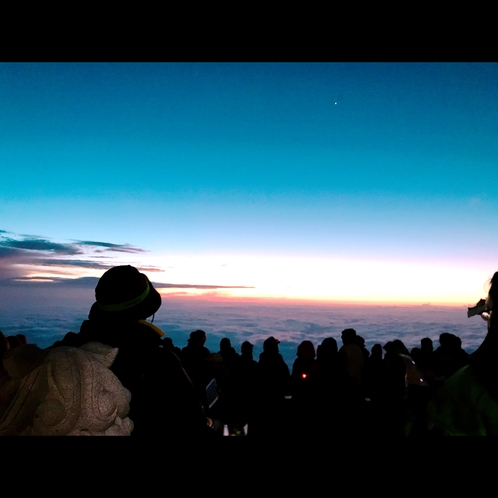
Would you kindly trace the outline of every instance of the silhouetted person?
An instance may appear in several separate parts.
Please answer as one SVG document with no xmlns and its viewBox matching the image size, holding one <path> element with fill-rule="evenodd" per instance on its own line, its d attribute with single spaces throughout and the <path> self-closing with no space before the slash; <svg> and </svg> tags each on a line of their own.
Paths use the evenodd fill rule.
<svg viewBox="0 0 498 498">
<path fill-rule="evenodd" d="M 426 337 L 421 340 L 421 347 L 412 349 L 411 354 L 421 373 L 422 377 L 434 394 L 444 382 L 443 377 L 438 378 L 435 364 L 433 343 L 432 339 Z"/>
<path fill-rule="evenodd" d="M 172 339 L 168 337 L 164 337 L 162 341 L 162 347 L 167 350 L 172 352 L 173 353 L 180 359 L 181 359 L 181 350 L 179 347 L 175 346 Z"/>
<path fill-rule="evenodd" d="M 340 411 L 340 421 L 346 433 L 355 434 L 365 433 L 365 402 L 362 383 L 364 366 L 364 355 L 361 348 L 356 343 L 356 331 L 351 328 L 343 330 L 341 334 L 343 345 L 339 351 L 339 358 L 340 386 L 339 395 L 341 402 L 339 405 Z"/>
<path fill-rule="evenodd" d="M 130 411 L 129 416 L 135 426 L 131 435 L 168 436 L 203 436 L 208 434 L 207 426 L 208 421 L 191 382 L 177 357 L 162 347 L 161 338 L 164 333 L 153 324 L 145 321 L 161 307 L 161 297 L 147 277 L 132 266 L 117 266 L 105 272 L 99 280 L 95 290 L 96 301 L 92 306 L 89 313 L 89 319 L 84 321 L 78 334 L 70 333 L 62 340 L 52 346 L 80 346 L 88 342 L 97 341 L 119 349 L 111 369 L 121 382 L 131 393 Z"/>
<path fill-rule="evenodd" d="M 381 408 L 381 425 L 380 429 L 383 436 L 399 436 L 403 435 L 403 430 L 406 420 L 405 416 L 406 410 L 406 398 L 407 394 L 406 377 L 407 367 L 403 356 L 409 356 L 406 348 L 400 339 L 392 341 L 388 341 L 384 346 L 385 353 L 383 361 L 384 365 L 384 379 L 382 389 Z"/>
<path fill-rule="evenodd" d="M 331 337 L 327 338 L 323 339 L 322 343 L 317 348 L 317 361 L 319 382 L 323 391 L 333 391 L 335 397 L 336 393 L 339 373 L 339 362 L 337 341 Z"/>
<path fill-rule="evenodd" d="M 374 344 L 371 350 L 371 353 L 366 363 L 364 372 L 365 392 L 366 396 L 375 402 L 381 398 L 382 394 L 382 387 L 385 373 L 382 350 L 381 344 Z"/>
<path fill-rule="evenodd" d="M 433 340 L 427 337 L 421 340 L 421 348 L 415 347 L 410 350 L 410 355 L 421 370 L 433 365 Z"/>
<path fill-rule="evenodd" d="M 235 370 L 239 359 L 239 356 L 234 347 L 232 347 L 230 339 L 226 337 L 221 339 L 220 343 L 220 347 L 219 354 L 222 356 L 225 366 L 231 371 Z"/>
<path fill-rule="evenodd" d="M 296 434 L 307 435 L 314 435 L 319 425 L 317 420 L 318 412 L 318 386 L 317 382 L 318 368 L 318 364 L 316 358 L 315 349 L 311 341 L 304 341 L 299 344 L 291 375 L 292 389 L 292 412 L 293 420 L 291 426 Z"/>
<path fill-rule="evenodd" d="M 342 424 L 339 417 L 342 413 L 342 405 L 343 401 L 339 392 L 341 377 L 340 379 L 338 348 L 336 339 L 327 336 L 317 348 L 317 363 L 318 367 L 317 376 L 317 398 L 319 425 L 321 427 L 320 432 L 325 435 L 340 435 L 343 430 Z"/>
<path fill-rule="evenodd" d="M 256 397 L 258 365 L 253 356 L 253 345 L 248 341 L 244 341 L 241 346 L 241 352 L 237 367 L 237 375 L 238 387 L 240 394 L 240 410 L 239 429 L 248 424 L 248 431 L 250 434 L 254 416 L 254 405 L 256 401 Z"/>
<path fill-rule="evenodd" d="M 290 383 L 290 374 L 289 369 L 282 356 L 279 352 L 279 345 L 280 341 L 272 337 L 270 337 L 263 342 L 263 351 L 260 355 L 258 365 L 258 376 L 261 380 L 261 391 L 263 396 L 272 399 L 282 399 L 289 393 Z"/>
<path fill-rule="evenodd" d="M 308 398 L 312 395 L 316 380 L 316 376 L 318 371 L 318 365 L 315 356 L 315 349 L 311 341 L 302 341 L 297 348 L 297 357 L 294 362 L 291 375 L 292 387 L 292 397 L 297 401 L 303 400 Z"/>
<path fill-rule="evenodd" d="M 409 353 L 401 342 L 389 341 L 384 346 L 385 353 L 384 360 L 384 369 L 385 373 L 384 388 L 384 397 L 393 400 L 404 400 L 406 395 L 406 365 L 401 355 Z"/>
<path fill-rule="evenodd" d="M 181 361 L 187 373 L 194 385 L 198 395 L 202 402 L 204 407 L 207 408 L 207 399 L 205 389 L 211 378 L 206 378 L 203 366 L 203 362 L 211 353 L 204 345 L 207 339 L 205 331 L 201 330 L 196 330 L 191 332 L 187 345 L 182 349 L 181 356 Z"/>
<path fill-rule="evenodd" d="M 253 357 L 253 345 L 248 341 L 244 341 L 241 346 L 241 353 L 238 364 L 237 373 L 241 381 L 243 386 L 248 386 L 247 388 L 252 391 L 254 388 L 254 384 L 256 379 L 257 373 L 258 364 Z"/>
<path fill-rule="evenodd" d="M 239 361 L 239 355 L 232 346 L 229 338 L 225 337 L 220 340 L 220 349 L 216 356 L 221 359 L 222 365 L 215 374 L 219 391 L 219 399 L 216 409 L 216 414 L 223 424 L 228 426 L 229 435 L 242 435 L 242 430 L 243 426 L 241 421 L 242 417 L 242 394 L 240 389 L 237 369 Z"/>
<path fill-rule="evenodd" d="M 464 366 L 452 375 L 435 395 L 429 403 L 427 413 L 427 428 L 430 435 L 468 435 L 472 436 L 485 435 L 498 435 L 498 317 L 494 309 L 498 300 L 498 271 L 491 279 L 486 305 L 487 312 L 482 313 L 483 318 L 487 320 L 487 334 L 481 346 L 471 355 L 470 363 Z"/>
<path fill-rule="evenodd" d="M 364 365 L 365 365 L 368 358 L 369 358 L 370 354 L 368 350 L 365 345 L 365 340 L 362 336 L 356 335 L 355 338 L 355 343 L 359 346 L 362 351 L 364 360 Z"/>
<path fill-rule="evenodd" d="M 241 346 L 241 353 L 240 358 L 244 361 L 251 363 L 255 361 L 253 357 L 253 347 L 255 346 L 248 341 L 244 341 Z"/>
<path fill-rule="evenodd" d="M 337 358 L 338 350 L 337 341 L 331 337 L 326 337 L 322 342 L 317 348 L 317 361 L 320 368 L 329 366 L 335 362 L 337 362 Z"/>
<path fill-rule="evenodd" d="M 385 407 L 383 395 L 384 395 L 385 369 L 381 344 L 375 344 L 371 349 L 371 353 L 367 359 L 363 373 L 363 386 L 366 399 L 367 418 L 366 422 L 368 426 L 369 433 L 379 435 L 385 432 L 383 428 L 385 415 L 384 413 Z"/>
<path fill-rule="evenodd" d="M 356 331 L 353 329 L 344 329 L 341 335 L 343 345 L 339 350 L 339 362 L 345 393 L 347 398 L 357 398 L 362 396 L 361 392 L 362 386 L 362 377 L 364 365 L 364 356 L 362 351 L 356 342 Z"/>
<path fill-rule="evenodd" d="M 256 416 L 253 426 L 252 434 L 263 435 L 269 435 L 282 434 L 287 428 L 285 396 L 290 393 L 290 373 L 287 365 L 280 354 L 278 345 L 280 342 L 272 336 L 265 340 L 263 344 L 263 351 L 260 355 L 258 364 L 257 383 L 257 397 L 255 407 Z"/>
<path fill-rule="evenodd" d="M 445 380 L 452 376 L 455 372 L 468 363 L 470 359 L 468 354 L 461 347 L 461 339 L 453 334 L 449 333 L 442 333 L 439 337 L 440 346 L 433 353 L 434 366 L 436 371 L 436 375 L 441 376 Z"/>
</svg>

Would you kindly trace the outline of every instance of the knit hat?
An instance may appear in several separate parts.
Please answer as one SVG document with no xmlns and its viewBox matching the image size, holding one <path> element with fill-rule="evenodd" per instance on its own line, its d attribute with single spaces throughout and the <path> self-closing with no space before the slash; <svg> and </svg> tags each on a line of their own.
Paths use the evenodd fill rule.
<svg viewBox="0 0 498 498">
<path fill-rule="evenodd" d="M 145 274 L 141 273 L 133 266 L 127 265 L 113 267 L 104 273 L 97 284 L 95 291 L 96 302 L 92 305 L 89 315 L 89 319 L 94 320 L 141 320 L 153 315 L 161 305 L 161 296 L 154 288 Z"/>
</svg>

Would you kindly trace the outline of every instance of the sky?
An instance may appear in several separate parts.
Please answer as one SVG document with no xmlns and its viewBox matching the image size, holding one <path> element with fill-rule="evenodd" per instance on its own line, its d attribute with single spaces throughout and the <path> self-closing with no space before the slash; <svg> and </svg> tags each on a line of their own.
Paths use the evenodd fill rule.
<svg viewBox="0 0 498 498">
<path fill-rule="evenodd" d="M 14 297 L 20 290 L 40 299 L 57 289 L 75 293 L 89 287 L 108 267 L 129 263 L 144 271 L 165 296 L 195 300 L 234 300 L 358 303 L 471 305 L 486 295 L 486 283 L 498 268 L 498 195 L 498 63 L 183 63 L 0 63 L 0 283 Z"/>
</svg>

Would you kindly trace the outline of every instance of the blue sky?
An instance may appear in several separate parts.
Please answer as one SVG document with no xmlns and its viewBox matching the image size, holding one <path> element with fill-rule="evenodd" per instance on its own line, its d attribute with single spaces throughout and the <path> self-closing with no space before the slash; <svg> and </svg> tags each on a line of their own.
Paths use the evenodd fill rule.
<svg viewBox="0 0 498 498">
<path fill-rule="evenodd" d="M 221 286 L 208 292 L 211 297 L 272 297 L 343 300 L 457 303 L 474 302 L 481 296 L 486 279 L 497 269 L 498 199 L 493 189 L 498 183 L 498 63 L 70 63 L 1 63 L 0 68 L 0 163 L 3 169 L 0 190 L 0 279 L 73 278 L 99 275 L 112 264 L 133 264 L 153 273 L 152 279 L 157 283 Z"/>
</svg>

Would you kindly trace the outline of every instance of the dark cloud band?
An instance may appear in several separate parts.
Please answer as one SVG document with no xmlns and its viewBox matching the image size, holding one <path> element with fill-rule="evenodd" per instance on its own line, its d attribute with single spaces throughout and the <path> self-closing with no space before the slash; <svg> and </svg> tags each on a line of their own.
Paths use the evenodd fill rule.
<svg viewBox="0 0 498 498">
<path fill-rule="evenodd" d="M 106 256 L 101 253 L 116 253 L 114 252 L 137 254 L 148 252 L 147 250 L 127 244 L 117 244 L 99 241 L 80 240 L 68 243 L 58 243 L 47 238 L 30 235 L 22 235 L 0 230 L 0 277 L 15 275 L 22 271 L 16 264 L 20 263 L 31 266 L 69 267 L 102 270 L 106 270 L 114 266 L 111 256 Z M 142 271 L 157 272 L 163 271 L 159 268 L 151 266 L 138 268 Z M 66 256 L 76 256 L 81 256 L 77 259 L 66 258 Z"/>
</svg>

